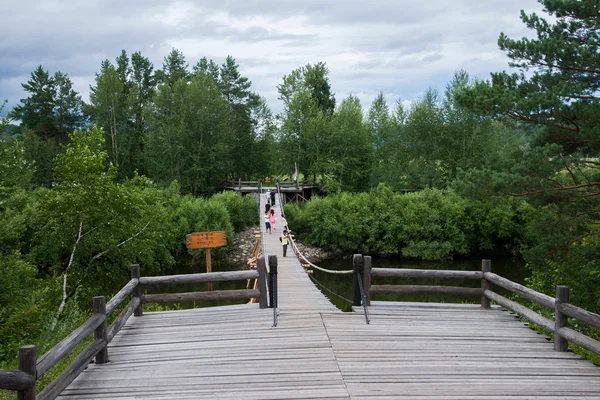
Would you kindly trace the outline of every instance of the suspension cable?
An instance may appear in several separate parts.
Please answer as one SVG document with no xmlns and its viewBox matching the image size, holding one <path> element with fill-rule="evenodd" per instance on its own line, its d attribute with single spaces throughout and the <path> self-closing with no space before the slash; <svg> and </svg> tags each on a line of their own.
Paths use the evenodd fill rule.
<svg viewBox="0 0 600 400">
<path fill-rule="evenodd" d="M 353 303 L 353 301 L 336 293 L 335 292 L 328 288 L 320 282 L 310 274 L 308 274 L 309 278 L 314 281 L 315 285 L 316 284 L 331 294 L 351 304 Z"/>
<path fill-rule="evenodd" d="M 366 297 L 364 293 L 363 288 L 362 278 L 360 272 L 358 274 L 358 281 L 361 298 L 366 322 L 366 324 L 370 324 L 370 321 L 368 313 Z"/>
</svg>

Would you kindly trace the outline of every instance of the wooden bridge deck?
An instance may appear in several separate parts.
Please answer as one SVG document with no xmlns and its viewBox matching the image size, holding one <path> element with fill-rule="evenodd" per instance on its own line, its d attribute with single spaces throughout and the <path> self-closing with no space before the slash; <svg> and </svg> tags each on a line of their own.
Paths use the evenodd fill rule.
<svg viewBox="0 0 600 400">
<path fill-rule="evenodd" d="M 255 304 L 152 313 L 130 319 L 109 345 L 109 363 L 101 365 L 91 364 L 62 394 L 59 399 L 310 399 L 438 399 L 443 400 L 600 399 L 600 368 L 573 354 L 553 351 L 553 345 L 547 338 L 532 331 L 512 314 L 497 307 L 487 310 L 480 309 L 478 305 L 460 305 L 421 303 L 374 303 L 370 308 L 371 324 L 367 325 L 361 313 L 342 313 L 330 304 L 312 284 L 291 251 L 283 259 L 279 241 L 280 225 L 276 232 L 265 235 L 267 254 L 276 254 L 279 259 L 279 297 L 280 313 L 278 327 L 273 327 L 272 309 L 261 309 Z"/>
<path fill-rule="evenodd" d="M 297 310 L 303 313 L 334 311 L 342 312 L 333 305 L 311 281 L 292 249 L 288 245 L 287 257 L 283 257 L 282 243 L 278 240 L 282 233 L 281 216 L 281 204 L 277 203 L 274 207 L 277 219 L 274 230 L 270 234 L 265 231 L 265 224 L 261 223 L 261 230 L 263 234 L 264 250 L 268 258 L 269 255 L 276 255 L 278 259 L 278 305 L 281 310 Z M 260 204 L 261 210 L 264 210 L 265 204 L 264 194 L 260 200 Z"/>
<path fill-rule="evenodd" d="M 474 399 L 600 399 L 600 369 L 571 353 L 553 352 L 552 343 L 528 328 L 511 314 L 498 308 L 482 310 L 475 306 L 408 303 L 371 306 L 371 325 L 366 325 L 362 314 L 356 313 L 324 312 L 302 312 L 282 308 L 278 327 L 272 327 L 272 310 L 260 310 L 256 304 L 153 313 L 131 319 L 109 346 L 110 363 L 102 365 L 90 365 L 62 395 L 60 399 L 204 399 L 212 398 L 243 399 Z"/>
</svg>

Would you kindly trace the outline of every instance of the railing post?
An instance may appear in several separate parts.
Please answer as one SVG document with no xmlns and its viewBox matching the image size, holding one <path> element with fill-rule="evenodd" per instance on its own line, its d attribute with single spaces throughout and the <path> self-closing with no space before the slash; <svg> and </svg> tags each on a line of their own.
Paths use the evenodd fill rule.
<svg viewBox="0 0 600 400">
<path fill-rule="evenodd" d="M 36 364 L 37 366 L 37 346 L 33 345 L 28 345 L 19 347 L 18 364 L 19 370 L 33 376 L 34 380 L 37 381 Z M 17 392 L 17 400 L 36 400 L 36 386 L 35 384 L 31 387 Z"/>
<path fill-rule="evenodd" d="M 359 283 L 359 276 L 362 268 L 363 260 L 363 256 L 360 254 L 354 254 L 353 259 L 353 306 L 361 306 L 362 302 Z"/>
<path fill-rule="evenodd" d="M 241 178 L 239 178 L 238 181 L 238 186 L 241 190 L 242 183 L 241 185 Z"/>
<path fill-rule="evenodd" d="M 481 282 L 481 286 L 483 293 L 481 297 L 481 308 L 488 309 L 490 308 L 490 300 L 485 295 L 485 291 L 490 289 L 490 282 L 483 275 Z M 487 259 L 482 259 L 482 273 L 491 272 L 491 260 Z"/>
<path fill-rule="evenodd" d="M 371 278 L 372 260 L 371 256 L 366 256 L 362 259 L 364 260 L 363 277 L 363 287 L 365 299 L 366 306 L 371 306 L 370 292 L 371 282 Z"/>
<path fill-rule="evenodd" d="M 259 308 L 263 309 L 268 307 L 267 292 L 267 274 L 266 265 L 264 257 L 262 257 L 257 260 L 257 270 L 259 274 L 258 282 L 258 286 L 260 294 L 259 303 Z"/>
<path fill-rule="evenodd" d="M 568 341 L 560 336 L 559 331 L 560 328 L 567 326 L 567 321 L 568 317 L 560 311 L 558 305 L 562 303 L 570 303 L 570 290 L 568 286 L 557 286 L 556 289 L 555 312 L 555 321 L 554 344 L 554 350 L 557 351 L 564 352 L 568 351 Z"/>
<path fill-rule="evenodd" d="M 96 314 L 101 314 L 105 317 L 104 321 L 95 331 L 94 335 L 96 339 L 101 339 L 105 341 L 104 347 L 96 355 L 95 360 L 96 364 L 103 364 L 108 362 L 108 354 L 107 350 L 108 338 L 107 326 L 106 317 L 106 305 L 104 296 L 97 296 L 93 298 L 93 312 Z"/>
<path fill-rule="evenodd" d="M 277 291 L 277 256 L 271 255 L 269 258 L 269 265 L 270 287 L 270 308 L 278 308 Z"/>
<path fill-rule="evenodd" d="M 260 196 L 262 193 L 262 179 L 259 179 L 258 182 L 258 192 Z"/>
<path fill-rule="evenodd" d="M 140 264 L 131 264 L 131 279 L 138 279 L 138 284 L 135 288 L 133 292 L 133 297 L 139 299 L 139 305 L 134 311 L 134 317 L 138 317 L 143 315 L 143 306 L 141 301 L 142 289 L 140 282 L 139 284 L 140 274 Z"/>
</svg>

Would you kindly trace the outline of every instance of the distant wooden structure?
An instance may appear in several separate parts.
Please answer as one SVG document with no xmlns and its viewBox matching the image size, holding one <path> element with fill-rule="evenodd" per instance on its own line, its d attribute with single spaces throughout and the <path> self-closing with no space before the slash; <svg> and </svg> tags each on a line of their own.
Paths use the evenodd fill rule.
<svg viewBox="0 0 600 400">
<path fill-rule="evenodd" d="M 232 190 L 243 194 L 252 193 L 261 193 L 267 190 L 277 190 L 283 197 L 284 204 L 290 201 L 298 202 L 308 200 L 312 197 L 319 188 L 317 184 L 313 180 L 291 181 L 283 181 L 277 180 L 274 186 L 265 186 L 262 180 L 254 181 L 243 181 L 240 179 L 236 180 L 229 180 L 224 183 L 223 188 L 227 190 Z"/>
</svg>

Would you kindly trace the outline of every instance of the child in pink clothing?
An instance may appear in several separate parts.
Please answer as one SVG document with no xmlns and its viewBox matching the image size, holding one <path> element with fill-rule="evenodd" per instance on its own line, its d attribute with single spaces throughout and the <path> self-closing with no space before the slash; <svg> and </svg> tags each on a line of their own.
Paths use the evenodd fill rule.
<svg viewBox="0 0 600 400">
<path fill-rule="evenodd" d="M 275 213 L 273 209 L 271 209 L 269 219 L 270 225 L 271 223 L 271 228 L 274 230 L 276 230 L 275 225 L 277 219 L 276 218 Z"/>
</svg>

